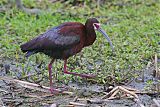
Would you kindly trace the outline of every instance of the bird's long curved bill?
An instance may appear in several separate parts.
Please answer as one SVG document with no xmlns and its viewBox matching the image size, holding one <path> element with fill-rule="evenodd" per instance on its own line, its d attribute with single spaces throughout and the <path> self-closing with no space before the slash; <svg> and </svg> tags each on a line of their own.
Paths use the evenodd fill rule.
<svg viewBox="0 0 160 107">
<path fill-rule="evenodd" d="M 112 42 L 109 37 L 103 29 L 100 28 L 96 30 L 98 30 L 98 31 L 104 35 L 104 36 L 108 41 L 112 49 L 112 52 L 114 52 L 114 48 L 112 44 Z"/>
</svg>

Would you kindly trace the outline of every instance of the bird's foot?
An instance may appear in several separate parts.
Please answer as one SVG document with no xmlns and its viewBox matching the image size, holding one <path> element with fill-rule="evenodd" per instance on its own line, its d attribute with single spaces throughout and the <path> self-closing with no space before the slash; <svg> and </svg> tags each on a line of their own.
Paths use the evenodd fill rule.
<svg viewBox="0 0 160 107">
<path fill-rule="evenodd" d="M 90 74 L 79 74 L 80 77 L 85 78 L 92 78 L 96 77 L 96 75 Z"/>
<path fill-rule="evenodd" d="M 64 71 L 65 74 L 69 74 L 82 77 L 83 78 L 92 78 L 96 77 L 96 75 L 88 74 L 81 74 L 73 72 Z"/>
<path fill-rule="evenodd" d="M 50 90 L 51 94 L 55 94 L 62 93 L 64 93 L 62 92 L 67 90 L 67 87 L 61 87 L 63 86 L 59 87 L 55 87 L 57 88 L 50 87 Z M 59 88 L 60 88 L 60 89 L 59 90 Z"/>
<path fill-rule="evenodd" d="M 61 93 L 61 90 L 57 89 L 56 89 L 52 87 L 52 88 L 49 89 L 51 93 L 52 94 L 56 94 Z"/>
<path fill-rule="evenodd" d="M 51 84 L 50 89 L 51 94 L 53 94 L 64 93 L 62 92 L 68 90 L 68 87 L 64 86 L 52 86 Z"/>
</svg>

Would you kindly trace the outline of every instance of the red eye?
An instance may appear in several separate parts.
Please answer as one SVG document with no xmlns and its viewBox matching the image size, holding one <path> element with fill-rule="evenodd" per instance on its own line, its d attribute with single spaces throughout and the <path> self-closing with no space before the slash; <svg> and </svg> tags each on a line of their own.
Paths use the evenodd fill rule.
<svg viewBox="0 0 160 107">
<path fill-rule="evenodd" d="M 97 29 L 101 26 L 100 25 L 99 23 L 94 23 L 94 25 Z"/>
</svg>

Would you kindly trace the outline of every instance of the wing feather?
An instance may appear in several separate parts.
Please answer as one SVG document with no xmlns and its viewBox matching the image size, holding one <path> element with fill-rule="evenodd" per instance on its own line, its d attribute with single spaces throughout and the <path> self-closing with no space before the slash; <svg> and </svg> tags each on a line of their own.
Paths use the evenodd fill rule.
<svg viewBox="0 0 160 107">
<path fill-rule="evenodd" d="M 55 27 L 49 30 L 43 34 L 42 34 L 39 36 L 24 44 L 23 44 L 20 46 L 23 52 L 32 51 L 50 50 L 61 49 L 65 49 L 70 48 L 75 45 L 79 43 L 80 42 L 80 38 L 78 30 L 76 30 L 76 29 L 80 29 L 81 26 L 82 28 L 82 24 L 79 24 L 79 26 L 75 27 L 75 29 L 71 29 L 69 28 L 73 26 L 70 26 L 68 23 L 68 26 L 66 25 Z"/>
</svg>

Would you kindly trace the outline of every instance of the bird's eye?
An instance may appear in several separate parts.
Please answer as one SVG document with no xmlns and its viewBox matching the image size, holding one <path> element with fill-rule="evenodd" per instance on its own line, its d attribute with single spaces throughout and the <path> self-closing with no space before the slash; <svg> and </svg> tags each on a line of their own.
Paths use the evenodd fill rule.
<svg viewBox="0 0 160 107">
<path fill-rule="evenodd" d="M 99 29 L 100 25 L 100 23 L 93 23 L 94 28 L 95 30 Z"/>
</svg>

